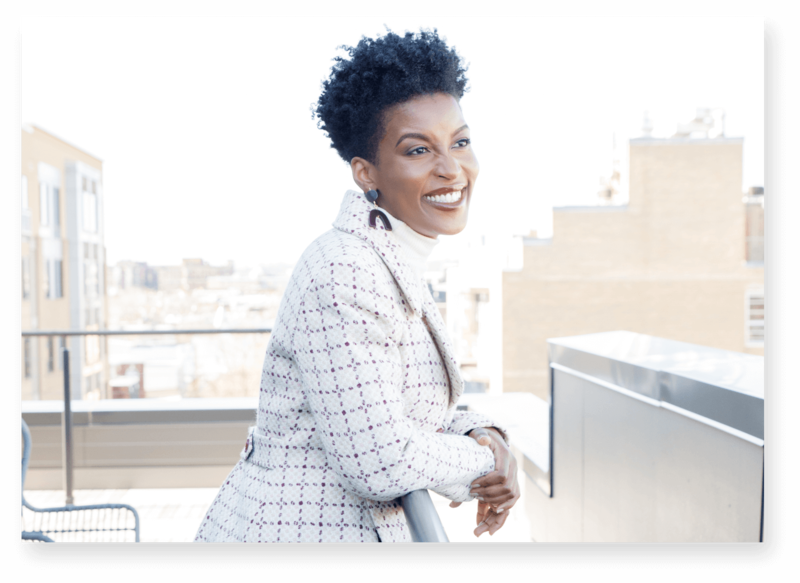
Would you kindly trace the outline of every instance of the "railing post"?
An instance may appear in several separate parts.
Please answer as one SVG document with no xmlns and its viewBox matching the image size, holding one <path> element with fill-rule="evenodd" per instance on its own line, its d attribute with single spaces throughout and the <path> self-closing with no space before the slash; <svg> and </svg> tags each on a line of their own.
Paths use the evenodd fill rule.
<svg viewBox="0 0 800 583">
<path fill-rule="evenodd" d="M 400 502 L 403 508 L 413 542 L 450 542 L 434 506 L 428 490 L 415 490 L 401 497 Z"/>
<path fill-rule="evenodd" d="M 69 351 L 65 346 L 62 350 L 64 381 L 64 407 L 62 417 L 62 427 L 63 431 L 62 440 L 62 463 L 64 470 L 64 482 L 66 494 L 66 499 L 65 504 L 69 506 L 74 504 L 73 495 L 73 456 L 72 423 L 70 381 L 69 362 Z"/>
</svg>

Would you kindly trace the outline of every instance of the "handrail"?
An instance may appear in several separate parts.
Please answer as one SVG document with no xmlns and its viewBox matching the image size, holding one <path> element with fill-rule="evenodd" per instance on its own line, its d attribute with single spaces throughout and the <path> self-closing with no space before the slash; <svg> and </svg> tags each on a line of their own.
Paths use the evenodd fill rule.
<svg viewBox="0 0 800 583">
<path fill-rule="evenodd" d="M 251 329 L 239 328 L 233 329 L 187 329 L 165 330 L 57 330 L 44 331 L 42 330 L 30 330 L 22 331 L 22 337 L 69 336 L 112 336 L 143 335 L 167 335 L 190 334 L 211 334 L 234 333 L 271 333 L 273 328 L 253 328 Z"/>
<path fill-rule="evenodd" d="M 432 501 L 428 490 L 417 490 L 404 495 L 399 499 L 404 511 L 413 542 L 450 542 Z"/>
<path fill-rule="evenodd" d="M 272 333 L 272 328 L 264 328 L 240 329 L 152 330 L 138 330 L 134 331 L 118 330 L 28 330 L 22 331 L 22 337 L 111 336 L 146 335 L 208 334 L 239 333 Z M 62 421 L 63 435 L 63 447 L 62 451 L 66 505 L 69 506 L 73 504 L 73 453 L 71 401 L 69 375 L 69 350 L 65 347 L 60 350 L 63 360 L 64 406 Z"/>
</svg>

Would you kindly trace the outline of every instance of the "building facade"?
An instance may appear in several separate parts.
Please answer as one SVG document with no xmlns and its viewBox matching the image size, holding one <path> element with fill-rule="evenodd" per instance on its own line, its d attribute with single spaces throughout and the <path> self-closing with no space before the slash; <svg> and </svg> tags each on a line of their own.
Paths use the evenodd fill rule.
<svg viewBox="0 0 800 583">
<path fill-rule="evenodd" d="M 22 191 L 22 315 L 21 326 L 23 330 L 94 330 L 104 328 L 107 319 L 102 177 L 102 161 L 37 127 L 24 126 L 21 133 Z M 74 398 L 106 398 L 108 373 L 105 342 L 98 337 L 69 337 L 65 338 L 23 338 L 22 399 L 60 399 L 63 395 L 63 373 L 60 349 L 66 345 L 70 352 L 71 387 Z"/>
<path fill-rule="evenodd" d="M 742 197 L 742 139 L 721 137 L 709 139 L 678 137 L 660 139 L 647 137 L 629 141 L 630 188 L 628 204 L 554 208 L 552 239 L 522 238 L 522 266 L 503 273 L 503 391 L 529 391 L 546 400 L 549 386 L 548 338 L 617 330 L 626 330 L 675 340 L 753 354 L 763 354 L 764 322 L 763 189 L 755 188 Z"/>
</svg>

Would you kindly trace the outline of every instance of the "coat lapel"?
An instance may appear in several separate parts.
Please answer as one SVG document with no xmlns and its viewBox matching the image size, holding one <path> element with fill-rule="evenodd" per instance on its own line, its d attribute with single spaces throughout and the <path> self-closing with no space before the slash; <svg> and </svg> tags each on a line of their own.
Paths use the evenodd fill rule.
<svg viewBox="0 0 800 583">
<path fill-rule="evenodd" d="M 334 228 L 354 235 L 368 242 L 376 251 L 392 273 L 402 293 L 412 310 L 424 320 L 438 348 L 450 380 L 450 408 L 454 407 L 463 392 L 463 383 L 453 347 L 449 340 L 445 325 L 433 299 L 422 281 L 417 281 L 413 271 L 406 262 L 404 253 L 392 232 L 385 230 L 381 221 L 377 221 L 375 229 L 369 226 L 369 213 L 374 207 L 358 191 L 348 190 L 343 199 L 338 216 L 333 224 Z"/>
</svg>

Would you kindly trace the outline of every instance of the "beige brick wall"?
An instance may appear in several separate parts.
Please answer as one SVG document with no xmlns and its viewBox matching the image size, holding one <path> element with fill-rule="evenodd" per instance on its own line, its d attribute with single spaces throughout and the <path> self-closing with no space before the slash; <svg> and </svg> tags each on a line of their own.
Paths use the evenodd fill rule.
<svg viewBox="0 0 800 583">
<path fill-rule="evenodd" d="M 36 294 L 36 314 L 38 318 L 38 330 L 70 329 L 70 288 L 69 275 L 70 271 L 66 219 L 66 184 L 65 171 L 67 161 L 80 161 L 102 172 L 102 162 L 89 154 L 38 128 L 21 131 L 21 170 L 28 180 L 28 197 L 31 214 L 31 237 L 36 240 L 35 253 L 32 269 L 36 270 L 31 294 Z M 47 299 L 44 291 L 45 263 L 42 258 L 42 243 L 38 236 L 39 226 L 41 222 L 38 171 L 38 162 L 43 162 L 57 168 L 62 176 L 59 187 L 60 209 L 60 236 L 63 248 L 63 298 Z M 63 399 L 63 374 L 55 364 L 53 372 L 47 371 L 47 342 L 44 337 L 31 340 L 37 343 L 39 357 L 33 363 L 38 373 L 41 399 Z M 22 300 L 21 329 L 26 330 L 32 329 L 33 303 L 29 300 Z M 22 399 L 33 398 L 32 379 L 22 378 Z M 28 254 L 30 243 L 23 238 L 22 254 Z M 57 359 L 57 341 L 54 347 Z"/>
<path fill-rule="evenodd" d="M 630 149 L 630 203 L 626 209 L 555 210 L 552 244 L 524 247 L 524 270 L 503 274 L 503 343 L 504 391 L 530 391 L 546 399 L 549 381 L 546 338 L 615 330 L 626 330 L 735 351 L 763 354 L 763 348 L 745 348 L 745 290 L 751 286 L 763 286 L 763 269 L 744 266 L 745 215 L 741 181 L 742 141 L 732 139 L 683 141 L 670 140 L 632 141 Z"/>
</svg>

